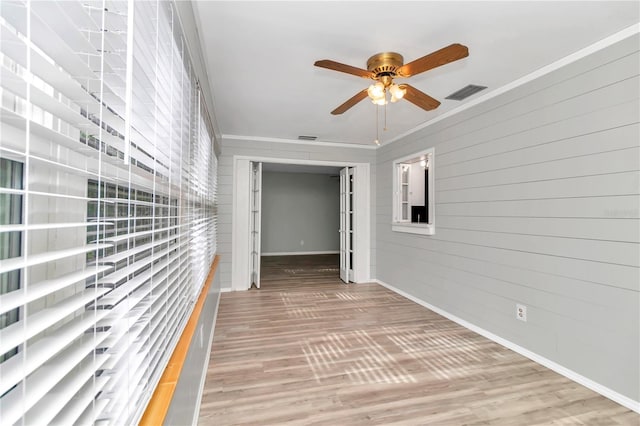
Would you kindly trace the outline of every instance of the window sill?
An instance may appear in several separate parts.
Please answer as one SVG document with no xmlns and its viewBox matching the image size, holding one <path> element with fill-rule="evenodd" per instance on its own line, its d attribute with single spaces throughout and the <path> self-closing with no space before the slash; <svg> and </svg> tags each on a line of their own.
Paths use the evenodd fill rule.
<svg viewBox="0 0 640 426">
<path fill-rule="evenodd" d="M 435 235 L 435 226 L 432 224 L 404 223 L 392 222 L 392 231 L 399 232 L 410 233 L 424 235 Z"/>
</svg>

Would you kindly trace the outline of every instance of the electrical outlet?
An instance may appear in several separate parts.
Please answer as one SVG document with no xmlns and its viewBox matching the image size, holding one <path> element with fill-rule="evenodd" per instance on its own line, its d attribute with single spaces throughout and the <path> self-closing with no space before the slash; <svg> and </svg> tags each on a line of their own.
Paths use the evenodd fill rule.
<svg viewBox="0 0 640 426">
<path fill-rule="evenodd" d="M 527 320 L 527 309 L 526 305 L 516 304 L 516 317 L 518 320 L 526 322 Z"/>
<path fill-rule="evenodd" d="M 304 240 L 300 240 L 300 246 L 304 246 Z"/>
</svg>

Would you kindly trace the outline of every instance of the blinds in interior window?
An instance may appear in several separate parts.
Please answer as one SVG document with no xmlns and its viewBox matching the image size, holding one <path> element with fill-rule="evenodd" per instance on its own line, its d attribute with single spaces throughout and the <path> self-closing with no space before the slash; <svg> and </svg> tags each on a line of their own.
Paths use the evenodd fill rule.
<svg viewBox="0 0 640 426">
<path fill-rule="evenodd" d="M 212 130 L 172 2 L 164 1 L 87 0 L 79 1 L 32 1 L 2 0 L 0 7 L 0 159 L 0 183 L 20 169 L 20 185 L 0 185 L 0 210 L 19 205 L 20 219 L 0 222 L 0 234 L 17 246 L 0 259 L 0 328 L 0 424 L 86 423 L 133 424 L 139 418 L 167 362 L 201 288 L 216 251 L 216 159 L 212 143 Z"/>
</svg>

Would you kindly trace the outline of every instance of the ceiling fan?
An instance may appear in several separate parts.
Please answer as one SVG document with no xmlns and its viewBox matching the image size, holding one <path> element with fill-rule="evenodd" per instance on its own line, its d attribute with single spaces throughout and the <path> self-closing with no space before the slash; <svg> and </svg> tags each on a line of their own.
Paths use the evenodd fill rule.
<svg viewBox="0 0 640 426">
<path fill-rule="evenodd" d="M 355 67 L 330 60 L 317 60 L 314 65 L 320 67 L 342 72 L 364 78 L 372 79 L 376 82 L 355 95 L 331 112 L 335 116 L 343 113 L 367 97 L 371 99 L 374 104 L 383 105 L 387 103 L 387 94 L 389 94 L 391 103 L 403 98 L 427 111 L 435 109 L 440 105 L 439 101 L 408 84 L 395 84 L 393 78 L 406 78 L 455 61 L 468 56 L 468 47 L 455 43 L 408 63 L 403 65 L 403 56 L 394 52 L 387 52 L 379 53 L 369 58 L 367 62 L 367 70 Z"/>
</svg>

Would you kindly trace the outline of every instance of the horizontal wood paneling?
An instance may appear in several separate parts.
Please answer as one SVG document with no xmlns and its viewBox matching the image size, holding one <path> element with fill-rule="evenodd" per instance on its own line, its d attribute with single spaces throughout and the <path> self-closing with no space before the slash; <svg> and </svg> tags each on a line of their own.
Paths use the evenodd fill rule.
<svg viewBox="0 0 640 426">
<path fill-rule="evenodd" d="M 532 108 L 537 99 L 529 99 L 530 102 L 517 106 L 510 104 L 491 113 L 499 114 L 500 120 L 471 133 L 467 133 L 460 137 L 448 140 L 447 146 L 443 148 L 443 153 L 460 150 L 471 145 L 503 137 L 516 135 L 539 128 L 556 124 L 566 120 L 580 118 L 584 119 L 596 112 L 605 110 L 634 101 L 634 90 L 638 85 L 639 77 L 624 80 L 614 85 L 607 86 L 591 91 L 585 88 L 586 92 L 579 96 L 571 97 L 563 101 L 542 107 Z M 538 101 L 545 102 L 547 98 L 541 95 Z M 608 121 L 614 119 L 606 117 Z M 443 134 L 443 138 L 449 136 Z M 603 121 L 605 126 L 607 121 Z M 513 117 L 508 119 L 504 117 Z"/>
<path fill-rule="evenodd" d="M 559 198 L 594 197 L 620 196 L 637 194 L 640 187 L 640 171 L 619 171 L 610 173 L 576 176 L 570 176 L 555 179 L 540 175 L 534 177 L 530 180 L 526 177 L 522 177 L 522 181 L 517 182 L 485 184 L 479 181 L 476 187 L 473 183 L 466 187 L 453 189 L 440 188 L 436 190 L 436 202 L 445 204 L 449 203 L 518 200 L 539 200 Z M 636 160 L 630 158 L 631 163 Z"/>
<path fill-rule="evenodd" d="M 517 217 L 455 217 L 438 215 L 438 229 L 470 230 L 501 233 L 522 234 L 525 230 L 528 235 L 551 236 L 570 238 L 603 240 L 615 242 L 619 241 L 640 243 L 640 224 L 638 220 L 615 218 L 563 218 Z"/>
<path fill-rule="evenodd" d="M 640 127 L 637 122 L 632 124 L 609 128 L 591 133 L 583 133 L 562 139 L 550 137 L 543 139 L 538 133 L 530 135 L 508 138 L 507 146 L 503 147 L 491 153 L 476 146 L 479 151 L 477 156 L 450 164 L 445 164 L 439 157 L 438 166 L 438 177 L 443 178 L 465 174 L 487 171 L 491 165 L 497 162 L 504 166 L 518 167 L 522 165 L 543 163 L 547 161 L 595 154 L 629 148 L 634 148 L 633 137 L 638 134 Z M 498 143 L 492 143 L 491 147 L 495 147 Z M 469 150 L 464 150 L 467 155 Z M 456 157 L 460 159 L 461 155 Z"/>
<path fill-rule="evenodd" d="M 636 291 L 640 291 L 640 271 L 637 267 L 572 258 L 522 251 L 467 244 L 456 242 L 430 239 L 426 242 L 424 238 L 410 236 L 400 239 L 393 235 L 391 230 L 382 230 L 378 228 L 378 246 L 387 250 L 391 247 L 404 254 L 418 253 L 416 260 L 420 262 L 421 257 L 431 257 L 438 253 L 444 253 L 458 257 L 456 261 L 463 265 L 468 259 L 486 261 L 489 267 L 496 265 L 507 265 L 522 269 L 521 274 L 527 274 L 531 271 L 552 274 Z"/>
<path fill-rule="evenodd" d="M 640 195 L 623 195 L 621 196 L 596 196 L 561 198 L 552 198 L 531 200 L 483 201 L 456 202 L 446 203 L 440 202 L 437 207 L 438 217 L 449 216 L 536 217 L 601 218 L 623 218 L 640 219 Z M 378 202 L 378 206 L 384 205 Z"/>
<path fill-rule="evenodd" d="M 637 309 L 640 301 L 631 297 L 633 291 L 618 289 L 615 293 L 615 303 L 603 304 L 602 300 L 590 294 L 576 297 L 573 291 L 587 288 L 597 294 L 603 295 L 604 285 L 545 275 L 537 274 L 537 278 L 552 281 L 553 285 L 522 279 L 522 270 L 518 271 L 499 265 L 491 265 L 477 261 L 465 263 L 462 267 L 450 257 L 435 255 L 422 262 L 416 262 L 415 257 L 405 258 L 387 251 L 388 256 L 399 264 L 403 264 L 405 269 L 419 271 L 423 276 L 420 281 L 429 283 L 435 276 L 444 283 L 459 285 L 468 285 L 483 293 L 490 295 L 489 299 L 506 299 L 512 302 L 519 300 L 528 304 L 530 309 L 536 308 L 552 312 L 563 312 L 565 317 L 587 323 L 591 326 L 585 329 L 591 332 L 595 329 L 616 334 L 627 334 L 631 331 L 637 331 L 637 327 L 630 330 L 613 327 L 607 319 L 613 319 L 617 322 L 633 321 L 632 309 L 619 309 L 624 307 Z M 543 322 L 546 318 L 536 315 L 531 322 Z"/>
<path fill-rule="evenodd" d="M 640 252 L 638 244 L 623 242 L 604 241 L 570 238 L 549 237 L 542 235 L 532 235 L 526 234 L 527 228 L 522 229 L 522 234 L 508 234 L 467 230 L 445 229 L 439 228 L 432 241 L 440 240 L 478 246 L 549 255 L 574 259 L 579 259 L 621 265 L 640 266 Z"/>
<path fill-rule="evenodd" d="M 596 175 L 634 171 L 640 170 L 640 147 L 636 146 L 629 148 L 621 149 L 590 155 L 584 155 L 569 157 L 560 157 L 556 159 L 532 164 L 517 166 L 495 164 L 494 168 L 481 172 L 471 172 L 449 177 L 437 177 L 436 181 L 439 191 L 448 189 L 473 187 L 514 183 L 529 182 L 542 179 L 561 179 L 582 176 Z"/>
<path fill-rule="evenodd" d="M 640 400 L 639 363 L 640 333 L 640 108 L 640 38 L 636 35 L 504 94 L 437 123 L 377 151 L 377 278 L 575 371 L 633 399 Z M 392 190 L 389 179 L 394 159 L 435 146 L 436 234 L 430 237 L 390 231 Z M 515 320 L 515 303 L 527 304 L 529 320 L 525 323 Z"/>
</svg>

